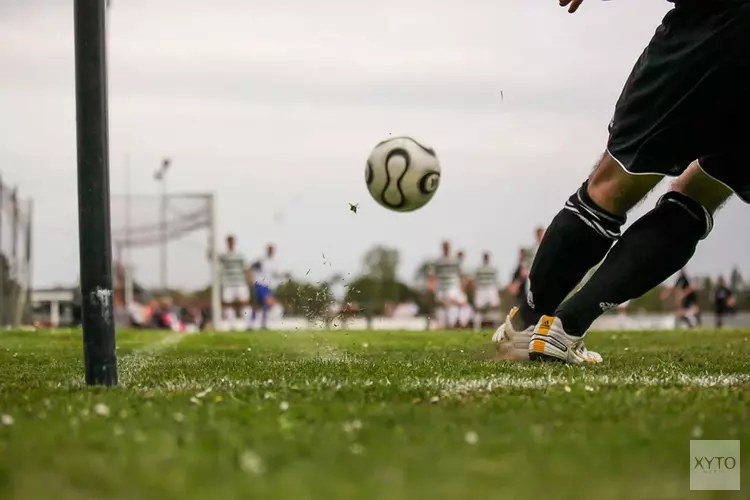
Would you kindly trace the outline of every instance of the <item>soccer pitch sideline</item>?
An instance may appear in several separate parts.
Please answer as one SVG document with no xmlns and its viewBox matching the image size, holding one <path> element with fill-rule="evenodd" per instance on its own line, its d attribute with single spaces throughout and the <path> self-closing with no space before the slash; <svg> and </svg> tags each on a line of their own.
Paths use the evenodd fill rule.
<svg viewBox="0 0 750 500">
<path fill-rule="evenodd" d="M 578 367 L 546 364 L 494 361 L 488 334 L 432 332 L 284 332 L 186 335 L 154 332 L 118 332 L 121 388 L 84 388 L 80 331 L 0 332 L 0 498 L 7 499 L 314 499 L 463 499 L 486 498 L 625 499 L 748 498 L 750 459 L 742 461 L 742 491 L 689 491 L 690 439 L 743 440 L 750 447 L 750 331 L 705 331 L 687 332 L 611 332 L 591 334 L 589 344 L 606 358 L 603 365 Z"/>
</svg>

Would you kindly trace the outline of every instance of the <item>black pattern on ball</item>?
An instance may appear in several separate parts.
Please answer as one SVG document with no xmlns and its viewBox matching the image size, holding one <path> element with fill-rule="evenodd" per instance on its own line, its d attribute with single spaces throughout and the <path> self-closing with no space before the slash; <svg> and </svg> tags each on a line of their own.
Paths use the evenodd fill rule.
<svg viewBox="0 0 750 500">
<path fill-rule="evenodd" d="M 440 173 L 433 171 L 427 173 L 421 178 L 419 183 L 418 188 L 421 193 L 425 195 L 429 195 L 435 192 L 439 185 Z"/>
<path fill-rule="evenodd" d="M 375 146 L 378 147 L 388 142 L 396 140 L 401 139 L 407 140 L 412 142 L 430 156 L 435 157 L 437 156 L 435 150 L 429 147 L 423 145 L 414 139 L 410 137 L 406 136 L 399 136 L 397 137 L 393 137 L 382 141 Z"/>
<path fill-rule="evenodd" d="M 374 179 L 374 174 L 372 165 L 369 160 L 368 160 L 366 168 L 366 183 L 369 187 L 370 186 Z"/>
<path fill-rule="evenodd" d="M 401 209 L 405 206 L 407 201 L 402 189 L 401 183 L 409 169 L 411 162 L 409 153 L 405 149 L 397 148 L 389 152 L 385 159 L 385 164 L 386 182 L 380 196 L 381 202 L 386 206 L 395 210 Z M 391 159 L 397 156 L 402 157 L 404 161 L 405 166 L 403 171 L 396 181 L 396 190 L 400 197 L 400 201 L 397 203 L 392 203 L 387 200 L 385 195 L 392 181 L 389 166 Z"/>
</svg>

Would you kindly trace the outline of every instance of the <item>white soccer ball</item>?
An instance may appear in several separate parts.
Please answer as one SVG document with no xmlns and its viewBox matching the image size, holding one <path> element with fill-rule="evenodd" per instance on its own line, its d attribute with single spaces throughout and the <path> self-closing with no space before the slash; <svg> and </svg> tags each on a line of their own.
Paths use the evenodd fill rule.
<svg viewBox="0 0 750 500">
<path fill-rule="evenodd" d="M 439 185 L 441 168 L 435 151 L 409 137 L 395 137 L 383 141 L 376 145 L 368 159 L 366 167 L 366 181 L 369 192 L 379 204 L 391 210 L 402 212 L 410 212 L 422 207 L 432 199 Z"/>
</svg>

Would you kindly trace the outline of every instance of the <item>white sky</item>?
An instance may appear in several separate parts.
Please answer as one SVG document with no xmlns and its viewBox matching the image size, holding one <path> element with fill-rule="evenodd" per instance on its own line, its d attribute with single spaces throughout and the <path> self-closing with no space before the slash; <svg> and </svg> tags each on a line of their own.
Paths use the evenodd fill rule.
<svg viewBox="0 0 750 500">
<path fill-rule="evenodd" d="M 505 277 L 513 270 L 518 246 L 531 244 L 534 226 L 547 223 L 582 181 L 604 147 L 614 103 L 632 65 L 670 4 L 661 0 L 588 1 L 576 16 L 567 15 L 554 0 L 378 0 L 273 0 L 113 0 L 109 24 L 111 186 L 113 193 L 124 192 L 126 155 L 130 155 L 132 191 L 157 194 L 152 175 L 164 155 L 174 159 L 168 182 L 170 191 L 213 191 L 218 197 L 219 234 L 236 233 L 241 251 L 250 257 L 258 256 L 268 241 L 277 243 L 281 267 L 311 279 L 325 279 L 335 272 L 356 274 L 365 250 L 379 242 L 401 249 L 403 277 L 411 278 L 419 262 L 436 253 L 444 237 L 468 253 L 468 264 L 478 264 L 482 250 L 490 250 Z M 35 200 L 35 285 L 73 284 L 78 268 L 72 0 L 1 0 L 0 13 L 0 174 Z M 390 134 L 411 134 L 436 148 L 444 168 L 440 190 L 426 208 L 411 214 L 390 213 L 370 199 L 364 184 L 364 163 L 372 146 Z M 750 272 L 746 249 L 750 244 L 742 203 L 732 201 L 719 216 L 712 238 L 702 244 L 690 268 L 695 273 L 728 272 L 735 263 Z M 170 284 L 192 285 L 204 277 L 203 235 L 170 246 Z M 156 253 L 137 256 L 138 278 L 148 284 L 158 282 Z M 348 210 L 349 201 L 361 204 L 357 215 Z M 652 206 L 653 197 L 638 213 Z"/>
</svg>

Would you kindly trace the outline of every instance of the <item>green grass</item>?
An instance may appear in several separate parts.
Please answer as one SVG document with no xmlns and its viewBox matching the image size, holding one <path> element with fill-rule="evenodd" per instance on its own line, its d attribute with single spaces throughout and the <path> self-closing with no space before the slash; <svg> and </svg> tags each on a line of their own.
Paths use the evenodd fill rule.
<svg viewBox="0 0 750 500">
<path fill-rule="evenodd" d="M 747 499 L 750 488 L 750 457 L 743 464 L 743 492 L 689 492 L 689 439 L 742 439 L 750 447 L 750 331 L 594 333 L 588 346 L 606 356 L 604 365 L 584 367 L 493 361 L 487 335 L 467 333 L 321 333 L 205 334 L 182 337 L 152 332 L 119 332 L 118 337 L 121 388 L 87 388 L 83 386 L 80 332 L 0 332 L 0 461 L 0 498 L 5 499 L 344 499 L 497 499 Z"/>
</svg>

